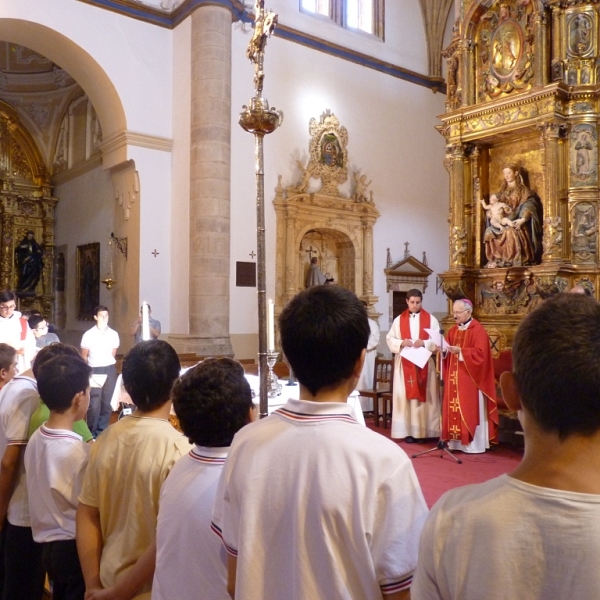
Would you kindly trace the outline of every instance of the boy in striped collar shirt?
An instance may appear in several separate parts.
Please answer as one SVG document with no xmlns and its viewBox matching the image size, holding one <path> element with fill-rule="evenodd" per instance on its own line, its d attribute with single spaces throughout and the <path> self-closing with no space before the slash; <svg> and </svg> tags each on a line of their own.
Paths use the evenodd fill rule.
<svg viewBox="0 0 600 600">
<path fill-rule="evenodd" d="M 300 400 L 290 400 L 267 418 L 243 428 L 234 438 L 219 484 L 213 515 L 213 529 L 220 534 L 228 555 L 228 588 L 231 596 L 246 600 L 338 598 L 368 600 L 398 600 L 407 598 L 417 557 L 418 539 L 428 511 L 409 458 L 395 443 L 357 424 L 346 402 L 360 375 L 370 332 L 365 308 L 354 294 L 338 286 L 316 286 L 299 293 L 283 310 L 280 320 L 281 347 L 300 384 Z"/>
<path fill-rule="evenodd" d="M 90 448 L 73 429 L 74 423 L 85 416 L 89 403 L 89 379 L 92 369 L 77 355 L 59 355 L 43 363 L 36 372 L 38 391 L 43 401 L 50 410 L 49 420 L 33 433 L 27 445 L 24 458 L 33 540 L 43 545 L 43 565 L 53 584 L 53 599 L 58 600 L 84 600 L 85 585 L 75 542 L 75 521 L 77 505 Z"/>
</svg>

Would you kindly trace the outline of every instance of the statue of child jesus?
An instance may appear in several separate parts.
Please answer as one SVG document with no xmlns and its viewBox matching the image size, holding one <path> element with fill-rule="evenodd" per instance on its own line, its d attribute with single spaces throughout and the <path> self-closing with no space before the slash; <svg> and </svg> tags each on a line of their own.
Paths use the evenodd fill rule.
<svg viewBox="0 0 600 600">
<path fill-rule="evenodd" d="M 503 202 L 499 202 L 496 195 L 492 194 L 490 197 L 490 203 L 488 206 L 483 199 L 480 202 L 483 208 L 487 211 L 486 215 L 492 226 L 501 229 L 505 226 L 515 227 L 515 223 L 506 216 L 512 213 L 511 207 L 507 204 Z"/>
</svg>

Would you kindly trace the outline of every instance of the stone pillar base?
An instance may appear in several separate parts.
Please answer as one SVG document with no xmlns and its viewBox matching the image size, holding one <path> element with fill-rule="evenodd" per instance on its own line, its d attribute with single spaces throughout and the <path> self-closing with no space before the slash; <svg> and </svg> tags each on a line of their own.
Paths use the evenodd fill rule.
<svg viewBox="0 0 600 600">
<path fill-rule="evenodd" d="M 167 341 L 180 354 L 193 353 L 205 357 L 209 356 L 214 357 L 233 357 L 234 355 L 229 336 L 223 337 L 204 337 L 187 334 L 169 334 Z"/>
</svg>

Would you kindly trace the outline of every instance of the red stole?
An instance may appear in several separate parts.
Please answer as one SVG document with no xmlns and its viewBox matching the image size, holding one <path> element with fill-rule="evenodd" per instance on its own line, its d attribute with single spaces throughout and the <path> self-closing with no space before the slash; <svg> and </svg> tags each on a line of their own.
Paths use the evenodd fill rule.
<svg viewBox="0 0 600 600">
<path fill-rule="evenodd" d="M 415 364 L 401 357 L 402 369 L 407 399 L 417 399 L 421 402 L 426 402 L 428 362 L 422 369 L 418 368 Z M 431 327 L 431 315 L 422 309 L 419 314 L 419 339 L 424 340 L 429 339 L 429 335 L 424 330 Z M 400 336 L 402 340 L 407 339 L 412 339 L 410 327 L 410 312 L 407 308 L 400 316 Z"/>
<path fill-rule="evenodd" d="M 460 330 L 456 325 L 449 331 L 447 339 L 448 345 L 460 346 L 464 361 L 459 361 L 459 354 L 449 354 L 445 361 L 444 377 L 445 385 L 442 430 L 442 440 L 459 440 L 464 446 L 472 442 L 476 426 L 479 425 L 479 391 L 483 393 L 487 407 L 489 440 L 495 439 L 497 431 L 498 417 L 496 399 L 496 390 L 489 338 L 483 326 L 474 319 L 466 330 Z"/>
</svg>

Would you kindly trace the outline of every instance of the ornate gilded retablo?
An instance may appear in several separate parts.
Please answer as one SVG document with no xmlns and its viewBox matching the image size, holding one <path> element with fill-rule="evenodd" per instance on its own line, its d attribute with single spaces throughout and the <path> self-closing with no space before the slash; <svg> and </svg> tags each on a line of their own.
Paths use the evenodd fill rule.
<svg viewBox="0 0 600 600">
<path fill-rule="evenodd" d="M 532 8 L 530 2 L 516 2 L 497 2 L 482 16 L 478 31 L 478 53 L 477 57 L 478 79 L 478 102 L 485 102 L 510 93 L 515 90 L 523 91 L 531 88 L 533 75 L 533 55 L 534 57 Z"/>
</svg>

